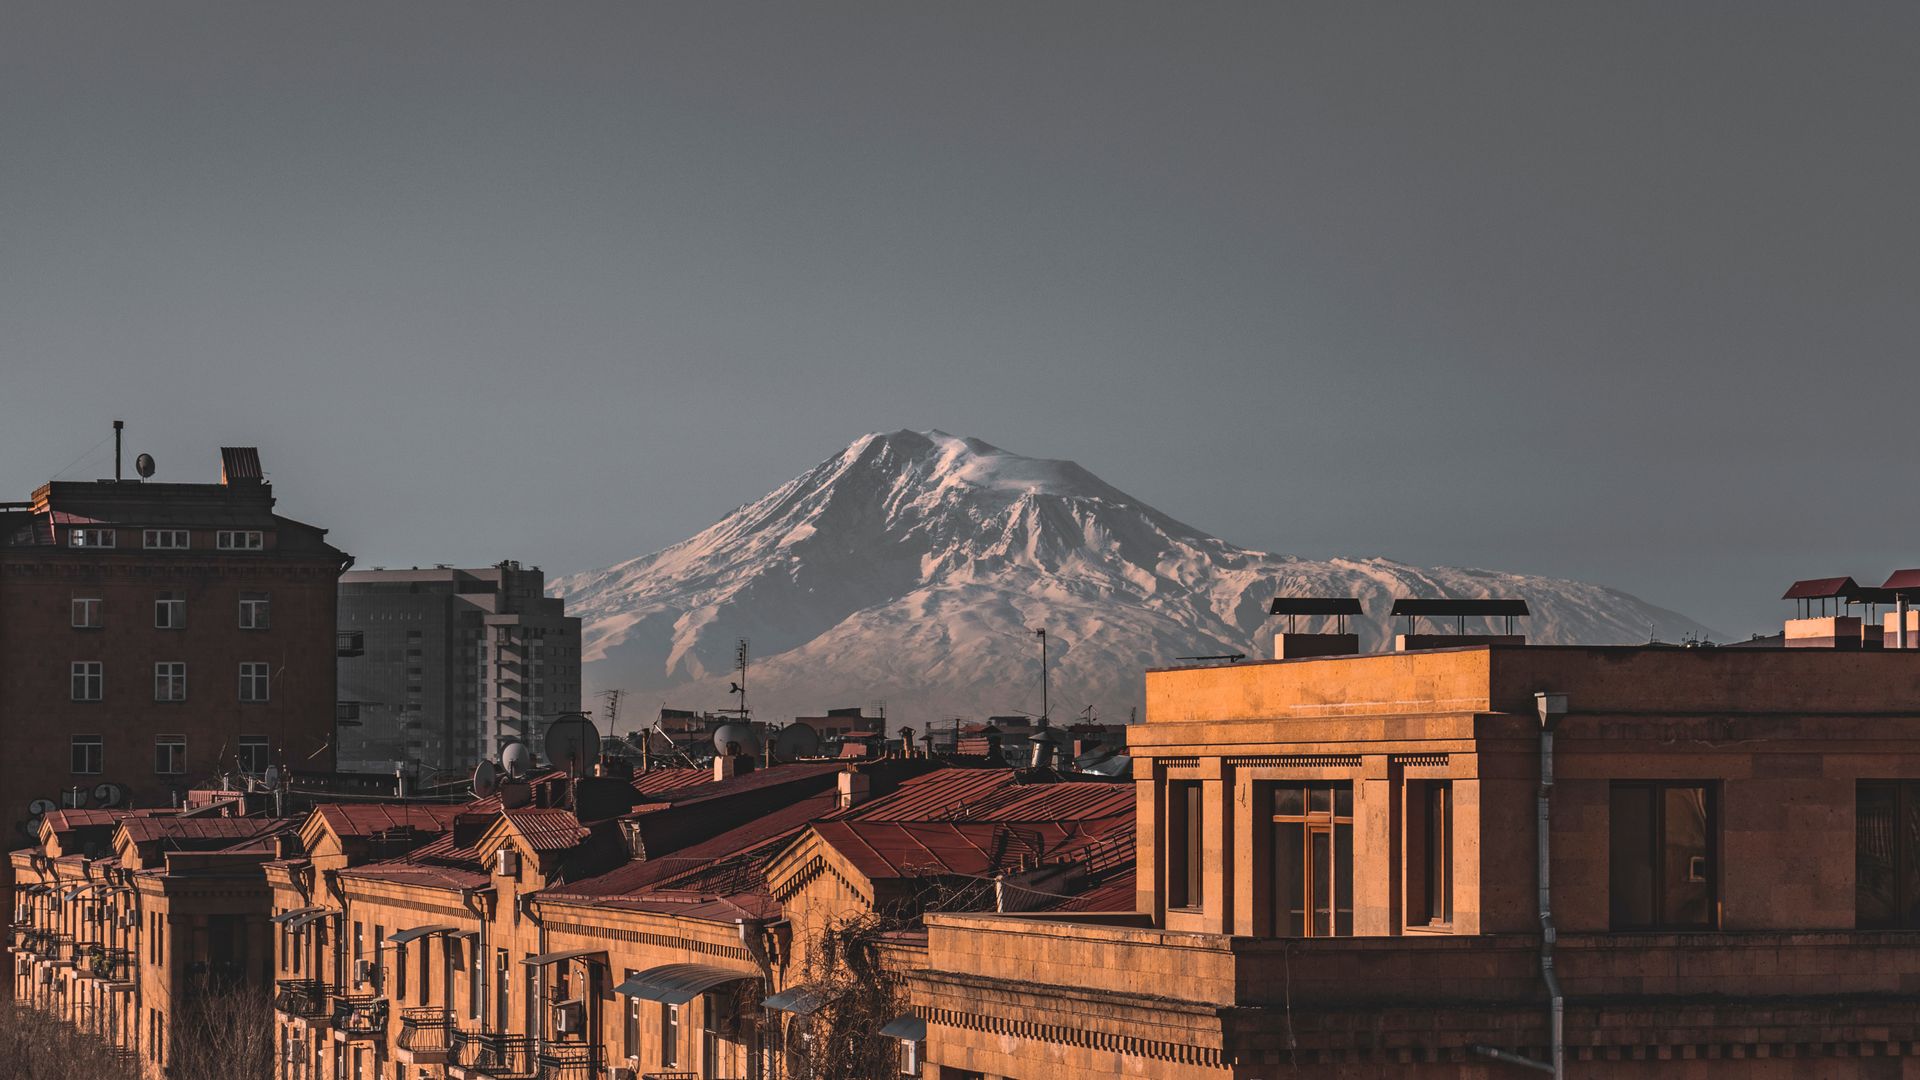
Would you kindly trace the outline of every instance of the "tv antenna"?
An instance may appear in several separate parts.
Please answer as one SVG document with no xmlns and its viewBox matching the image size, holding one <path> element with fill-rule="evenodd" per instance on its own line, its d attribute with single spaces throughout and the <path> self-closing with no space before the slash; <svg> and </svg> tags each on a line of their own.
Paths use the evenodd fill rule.
<svg viewBox="0 0 1920 1080">
<path fill-rule="evenodd" d="M 1049 717 L 1048 643 L 1048 634 L 1045 627 L 1034 629 L 1033 634 L 1040 640 L 1042 655 L 1042 712 L 1039 719 L 1046 721 Z"/>
<path fill-rule="evenodd" d="M 617 719 L 620 702 L 629 693 L 624 689 L 616 688 L 602 689 L 597 696 L 605 700 L 607 709 L 608 735 L 612 737 L 617 735 Z"/>
<path fill-rule="evenodd" d="M 737 640 L 735 669 L 738 674 L 737 680 L 730 683 L 729 693 L 737 696 L 736 708 L 719 711 L 730 712 L 744 719 L 749 713 L 746 705 L 747 683 L 747 674 L 749 655 L 749 638 L 743 637 Z"/>
</svg>

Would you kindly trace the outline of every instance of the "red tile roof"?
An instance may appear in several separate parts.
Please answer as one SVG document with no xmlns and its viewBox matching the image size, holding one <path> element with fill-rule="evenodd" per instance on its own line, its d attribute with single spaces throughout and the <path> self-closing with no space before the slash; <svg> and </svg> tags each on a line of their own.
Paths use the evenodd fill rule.
<svg viewBox="0 0 1920 1080">
<path fill-rule="evenodd" d="M 565 851 L 571 849 L 588 836 L 588 832 L 571 811 L 557 808 L 521 808 L 502 811 L 504 817 L 535 852 Z"/>
<path fill-rule="evenodd" d="M 409 828 L 422 832 L 437 833 L 450 829 L 453 818 L 465 808 L 452 804 L 412 803 L 330 803 L 316 807 L 315 811 L 326 823 L 330 829 L 343 838 L 363 838 L 398 829 Z"/>
<path fill-rule="evenodd" d="M 279 819 L 214 817 L 210 818 L 188 818 L 175 816 L 155 817 L 130 816 L 121 820 L 120 827 L 134 843 L 159 841 L 197 842 L 247 839 L 267 835 L 285 828 L 288 823 Z"/>
<path fill-rule="evenodd" d="M 995 822 L 918 822 L 834 821 L 817 824 L 814 831 L 872 881 L 931 876 L 987 876 L 1020 871 L 1041 863 L 1057 861 L 1069 847 L 1084 846 L 1088 836 L 1076 827 L 1058 824 L 1017 825 Z"/>
</svg>

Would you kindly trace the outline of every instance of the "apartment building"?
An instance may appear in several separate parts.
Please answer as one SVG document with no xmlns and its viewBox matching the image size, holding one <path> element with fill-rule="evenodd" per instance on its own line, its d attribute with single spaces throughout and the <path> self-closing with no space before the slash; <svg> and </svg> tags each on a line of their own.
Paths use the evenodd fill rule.
<svg viewBox="0 0 1920 1080">
<path fill-rule="evenodd" d="M 0 724 L 7 732 L 8 752 L 0 763 L 0 788 L 9 849 L 36 842 L 44 814 L 53 809 L 116 809 L 173 805 L 195 783 L 219 774 L 262 774 L 273 763 L 323 771 L 333 768 L 336 581 L 350 559 L 325 541 L 325 530 L 280 515 L 254 447 L 222 448 L 219 483 L 173 483 L 148 480 L 56 481 L 43 485 L 25 502 L 0 504 Z M 0 902 L 11 907 L 12 863 L 0 859 Z"/>
<path fill-rule="evenodd" d="M 418 763 L 428 770 L 467 771 L 515 738 L 533 744 L 533 733 L 553 717 L 581 708 L 580 619 L 565 615 L 563 601 L 545 596 L 542 570 L 507 561 L 485 568 L 378 569 L 348 572 L 340 577 L 338 627 L 342 652 L 338 675 L 342 768 L 386 772 L 399 763 Z"/>
<path fill-rule="evenodd" d="M 1019 1078 L 1525 1075 L 1529 1063 L 1575 1077 L 1874 1077 L 1912 1074 L 1920 1032 L 1912 972 L 1920 969 L 1920 927 L 1903 868 L 1918 865 L 1905 815 L 1920 789 L 1920 667 L 1909 650 L 1539 647 L 1497 643 L 1383 654 L 1149 671 L 1146 720 L 1129 733 L 1140 822 L 1134 914 L 1108 917 L 945 914 L 928 916 L 928 964 L 913 980 L 913 1003 L 926 1024 L 930 1076 Z"/>
</svg>

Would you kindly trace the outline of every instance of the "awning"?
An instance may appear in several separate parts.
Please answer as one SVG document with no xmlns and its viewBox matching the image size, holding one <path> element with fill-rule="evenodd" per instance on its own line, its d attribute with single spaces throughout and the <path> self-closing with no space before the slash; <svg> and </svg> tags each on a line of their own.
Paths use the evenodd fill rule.
<svg viewBox="0 0 1920 1080">
<path fill-rule="evenodd" d="M 296 917 L 288 920 L 285 925 L 288 930 L 299 930 L 314 922 L 330 917 L 336 913 L 323 908 L 317 908 L 302 913 Z"/>
<path fill-rule="evenodd" d="M 457 931 L 457 927 L 446 925 L 416 927 L 397 931 L 386 938 L 386 944 L 395 946 L 404 945 L 418 939 L 438 934 L 445 934 Z"/>
<path fill-rule="evenodd" d="M 586 959 L 604 966 L 607 962 L 607 951 L 603 949 L 573 949 L 546 953 L 528 957 L 522 960 L 523 965 L 538 967 L 546 966 L 555 963 L 577 959 Z"/>
<path fill-rule="evenodd" d="M 686 1004 L 707 990 L 730 982 L 760 978 L 758 974 L 702 964 L 669 964 L 638 972 L 615 988 L 616 993 L 639 999 L 674 1005 Z"/>
<path fill-rule="evenodd" d="M 786 1012 L 801 1016 L 811 1015 L 830 1002 L 833 995 L 825 988 L 804 984 L 777 993 L 765 999 L 762 1004 L 767 1009 Z"/>
<path fill-rule="evenodd" d="M 269 922 L 275 924 L 285 924 L 299 917 L 323 911 L 323 908 L 316 906 L 309 906 L 290 910 L 271 916 Z"/>
<path fill-rule="evenodd" d="M 880 1035 L 915 1042 L 925 1041 L 927 1032 L 927 1024 L 925 1020 L 911 1015 L 905 1015 L 891 1021 L 880 1029 Z"/>
<path fill-rule="evenodd" d="M 62 903 L 70 903 L 83 892 L 87 888 L 84 886 L 72 888 L 64 894 Z"/>
</svg>

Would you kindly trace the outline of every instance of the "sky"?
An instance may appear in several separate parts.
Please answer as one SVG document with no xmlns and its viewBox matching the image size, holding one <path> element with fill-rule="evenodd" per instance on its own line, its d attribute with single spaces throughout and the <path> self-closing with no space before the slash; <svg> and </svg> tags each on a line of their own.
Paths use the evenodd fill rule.
<svg viewBox="0 0 1920 1080">
<path fill-rule="evenodd" d="M 560 573 L 606 565 L 681 540 L 872 430 L 941 428 L 1033 456 L 1070 458 L 1163 511 L 1248 548 L 1541 572 L 1608 583 L 1739 636 L 1778 625 L 1789 580 L 1920 565 L 1913 420 L 1920 285 L 1919 7 L 1885 4 L 603 4 L 112 4 L 51 0 L 0 9 L 0 484 L 17 500 L 48 479 L 110 475 L 110 420 L 173 481 L 214 480 L 219 444 L 258 444 L 286 514 L 322 525 L 363 566 L 524 561 Z"/>
</svg>

